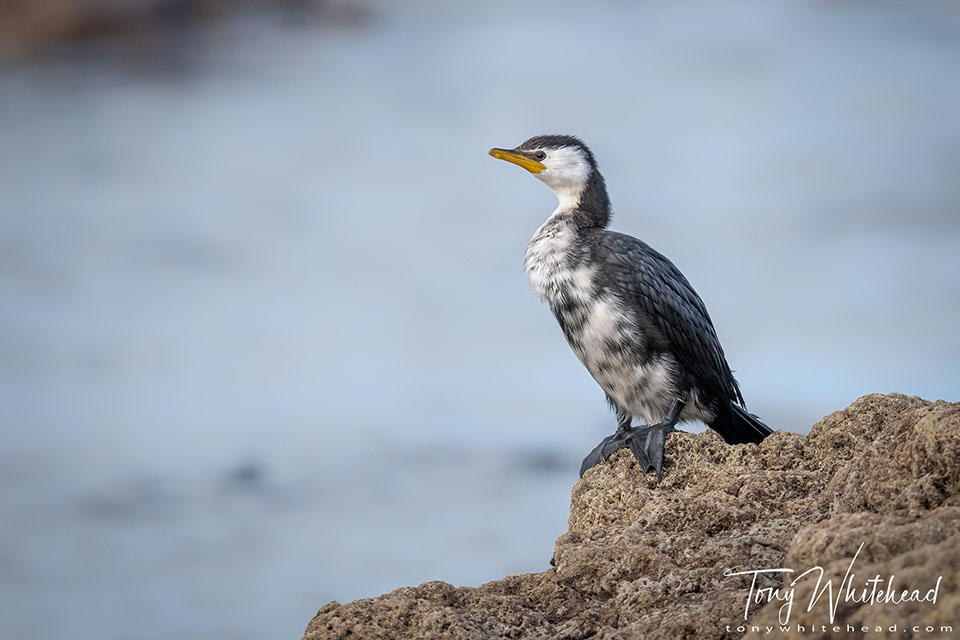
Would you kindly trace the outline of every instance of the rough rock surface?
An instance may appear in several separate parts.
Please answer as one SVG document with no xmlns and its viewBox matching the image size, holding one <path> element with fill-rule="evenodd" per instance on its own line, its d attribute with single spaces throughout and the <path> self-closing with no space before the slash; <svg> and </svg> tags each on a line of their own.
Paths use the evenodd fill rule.
<svg viewBox="0 0 960 640">
<path fill-rule="evenodd" d="M 640 472 L 628 452 L 622 451 L 591 470 L 573 488 L 569 531 L 555 542 L 555 568 L 537 574 L 515 575 L 474 588 L 457 588 L 437 581 L 342 605 L 334 601 L 322 607 L 307 628 L 304 640 L 335 638 L 697 638 L 956 637 L 960 625 L 960 403 L 930 402 L 912 396 L 873 394 L 818 422 L 807 436 L 779 431 L 759 445 L 728 446 L 714 433 L 670 435 L 662 485 Z M 895 587 L 928 590 L 942 577 L 936 603 L 874 604 L 841 601 L 832 630 L 825 596 L 808 612 L 806 607 L 817 578 L 800 580 L 786 633 L 778 629 L 782 600 L 751 605 L 748 622 L 743 619 L 750 583 L 746 576 L 727 577 L 725 571 L 788 567 L 801 571 L 820 565 L 837 588 L 862 542 L 851 582 L 861 590 L 869 577 L 896 575 Z M 781 587 L 793 578 L 760 577 L 756 587 Z M 913 631 L 915 624 L 936 626 L 937 632 Z M 941 635 L 939 625 L 954 625 L 954 632 Z"/>
</svg>

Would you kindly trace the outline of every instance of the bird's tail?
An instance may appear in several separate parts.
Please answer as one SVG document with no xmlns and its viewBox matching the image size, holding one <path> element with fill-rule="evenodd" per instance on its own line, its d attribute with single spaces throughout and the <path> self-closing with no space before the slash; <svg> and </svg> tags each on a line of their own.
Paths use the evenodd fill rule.
<svg viewBox="0 0 960 640">
<path fill-rule="evenodd" d="M 724 413 L 708 425 L 718 432 L 728 444 L 759 443 L 767 436 L 773 434 L 772 430 L 755 415 L 748 412 L 743 408 L 730 402 L 730 410 Z"/>
</svg>

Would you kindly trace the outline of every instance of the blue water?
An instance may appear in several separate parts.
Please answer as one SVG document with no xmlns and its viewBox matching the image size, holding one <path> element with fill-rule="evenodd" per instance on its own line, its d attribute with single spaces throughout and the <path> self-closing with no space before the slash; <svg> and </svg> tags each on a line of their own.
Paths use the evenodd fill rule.
<svg viewBox="0 0 960 640">
<path fill-rule="evenodd" d="M 527 174 L 484 154 L 542 132 L 576 132 L 595 149 L 610 188 L 619 230 L 640 236 L 675 260 L 705 299 L 751 408 L 773 425 L 800 431 L 864 393 L 889 390 L 960 401 L 960 181 L 960 12 L 947 3 L 752 3 L 677 5 L 573 2 L 444 4 L 358 2 L 350 20 L 288 22 L 263 14 L 132 48 L 125 44 L 88 45 L 0 70 L 0 636 L 14 638 L 296 638 L 318 607 L 433 579 L 466 585 L 548 567 L 554 538 L 565 531 L 570 489 L 582 456 L 613 426 L 601 393 L 567 348 L 549 312 L 530 293 L 520 267 L 526 241 L 554 206 L 552 194 Z"/>
</svg>

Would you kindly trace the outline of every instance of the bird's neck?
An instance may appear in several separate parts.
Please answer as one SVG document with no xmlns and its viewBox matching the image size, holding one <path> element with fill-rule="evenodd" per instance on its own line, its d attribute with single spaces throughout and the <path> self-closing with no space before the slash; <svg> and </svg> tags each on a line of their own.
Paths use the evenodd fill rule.
<svg viewBox="0 0 960 640">
<path fill-rule="evenodd" d="M 603 177 L 599 172 L 593 171 L 585 184 L 576 188 L 572 187 L 554 188 L 554 192 L 558 199 L 558 207 L 550 217 L 558 222 L 562 222 L 578 230 L 605 228 L 609 223 L 611 215 L 611 208 Z"/>
</svg>

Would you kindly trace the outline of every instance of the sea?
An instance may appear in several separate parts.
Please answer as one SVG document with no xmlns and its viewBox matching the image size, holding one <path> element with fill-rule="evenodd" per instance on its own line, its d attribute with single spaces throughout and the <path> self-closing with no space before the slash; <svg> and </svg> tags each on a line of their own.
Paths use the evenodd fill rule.
<svg viewBox="0 0 960 640">
<path fill-rule="evenodd" d="M 615 229 L 641 238 L 674 260 L 704 299 L 751 410 L 774 427 L 804 433 L 823 416 L 870 392 L 898 392 L 958 402 L 960 390 L 960 8 L 950 2 L 575 2 L 329 1 L 318 12 L 249 10 L 201 27 L 81 43 L 2 63 L 0 80 L 0 638 L 117 640 L 298 638 L 317 608 L 435 579 L 467 586 L 549 567 L 554 539 L 566 531 L 570 494 L 583 455 L 616 426 L 600 390 L 570 351 L 549 311 L 530 290 L 521 267 L 526 242 L 556 205 L 551 192 L 528 174 L 485 153 L 542 133 L 575 133 L 594 149 L 612 197 Z"/>
</svg>

